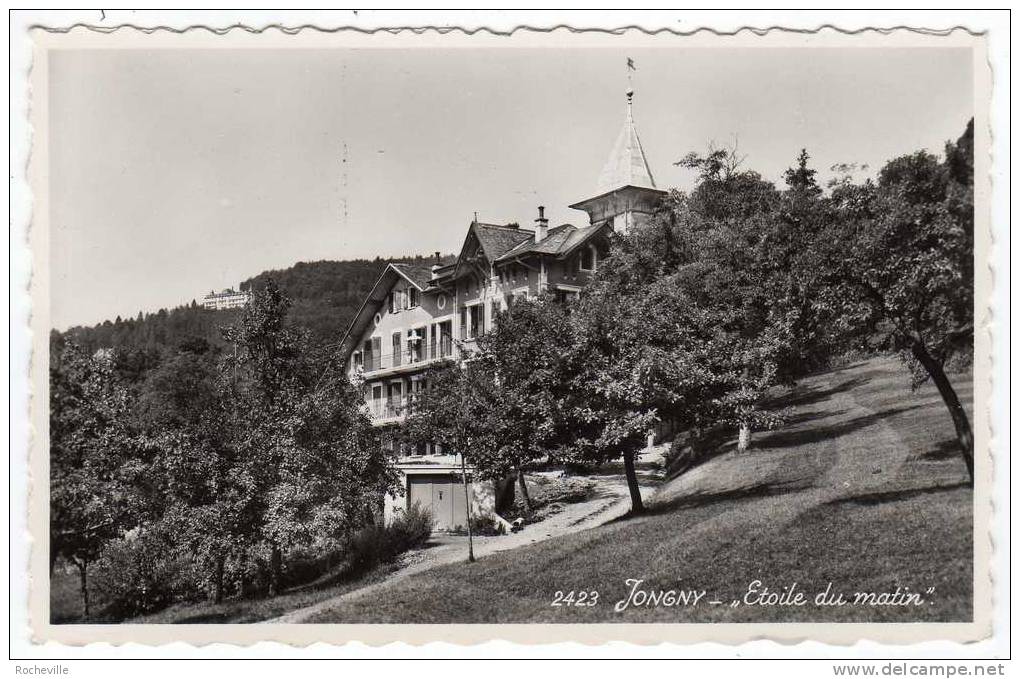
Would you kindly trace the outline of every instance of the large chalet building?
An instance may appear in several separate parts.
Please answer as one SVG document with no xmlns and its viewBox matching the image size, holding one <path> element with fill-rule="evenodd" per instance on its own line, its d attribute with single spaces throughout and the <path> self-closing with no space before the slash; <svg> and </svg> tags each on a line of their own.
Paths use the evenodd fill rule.
<svg viewBox="0 0 1020 679">
<path fill-rule="evenodd" d="M 341 347 L 347 358 L 346 368 L 352 381 L 362 384 L 366 407 L 386 446 L 398 446 L 389 431 L 401 422 L 409 398 L 422 387 L 423 372 L 432 362 L 461 359 L 472 352 L 477 337 L 491 329 L 498 313 L 517 299 L 550 293 L 565 301 L 578 295 L 608 253 L 611 232 L 625 232 L 648 217 L 666 193 L 656 188 L 632 116 L 632 91 L 628 90 L 626 120 L 599 179 L 597 194 L 570 206 L 587 214 L 584 225 L 563 224 L 550 227 L 541 206 L 532 228 L 471 221 L 456 260 L 425 266 L 389 263 L 345 332 Z M 426 441 L 398 448 L 398 466 L 405 484 L 403 497 L 387 497 L 384 510 L 387 518 L 417 502 L 431 510 L 438 530 L 465 526 L 467 513 L 459 454 Z M 495 489 L 489 484 L 471 482 L 473 514 L 492 515 L 495 511 Z"/>
</svg>

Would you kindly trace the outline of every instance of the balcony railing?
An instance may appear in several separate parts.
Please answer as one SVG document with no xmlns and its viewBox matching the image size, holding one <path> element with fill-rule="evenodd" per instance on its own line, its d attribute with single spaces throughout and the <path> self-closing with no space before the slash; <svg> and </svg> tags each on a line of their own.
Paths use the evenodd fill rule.
<svg viewBox="0 0 1020 679">
<path fill-rule="evenodd" d="M 363 355 L 360 366 L 362 373 L 370 373 L 410 365 L 416 365 L 453 356 L 453 343 L 451 337 L 445 337 L 440 340 L 429 342 L 421 341 L 397 351 L 386 352 L 380 355 L 372 354 Z"/>
<path fill-rule="evenodd" d="M 369 410 L 373 419 L 384 419 L 400 417 L 405 414 L 406 406 L 406 400 L 402 398 L 390 398 L 388 399 L 373 400 L 368 402 Z"/>
<path fill-rule="evenodd" d="M 416 392 L 399 397 L 391 397 L 366 401 L 366 405 L 373 420 L 385 419 L 402 417 L 410 413 L 410 408 L 417 396 Z"/>
</svg>

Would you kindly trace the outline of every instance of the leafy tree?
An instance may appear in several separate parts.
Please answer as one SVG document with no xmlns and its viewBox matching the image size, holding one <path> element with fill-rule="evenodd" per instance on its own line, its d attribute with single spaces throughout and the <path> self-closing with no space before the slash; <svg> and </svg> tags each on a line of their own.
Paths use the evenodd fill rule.
<svg viewBox="0 0 1020 679">
<path fill-rule="evenodd" d="M 939 390 L 953 421 L 962 458 L 973 482 L 973 438 L 969 419 L 946 373 L 946 363 L 957 356 L 969 356 L 973 342 L 973 193 L 972 124 L 956 144 L 948 144 L 945 162 L 923 151 L 892 160 L 882 168 L 877 183 L 844 184 L 835 188 L 831 197 L 839 216 L 817 241 L 816 269 L 827 274 L 827 301 L 842 312 L 844 324 L 871 327 L 885 335 L 889 347 L 903 351 L 915 375 L 915 385 L 930 378 Z"/>
<path fill-rule="evenodd" d="M 487 422 L 492 413 L 498 391 L 493 373 L 470 361 L 460 366 L 449 360 L 428 366 L 423 375 L 425 387 L 413 395 L 407 416 L 402 425 L 401 437 L 411 442 L 428 441 L 441 445 L 445 452 L 460 454 L 465 497 L 470 498 L 467 470 L 468 466 L 475 468 L 478 460 L 497 460 L 500 446 L 495 433 L 487 427 Z M 467 498 L 467 508 L 469 546 L 468 561 L 474 561 L 470 502 Z"/>
<path fill-rule="evenodd" d="M 135 408 L 143 426 L 149 429 L 170 427 L 179 428 L 199 426 L 204 416 L 216 408 L 216 384 L 218 373 L 214 354 L 206 351 L 194 352 L 186 348 L 166 358 L 148 373 L 145 380 L 139 387 L 139 394 Z"/>
<path fill-rule="evenodd" d="M 593 429 L 617 432 L 617 442 L 637 446 L 651 420 L 669 420 L 677 428 L 709 429 L 724 424 L 739 429 L 738 448 L 749 446 L 751 429 L 778 427 L 783 418 L 763 406 L 768 391 L 826 363 L 833 342 L 829 314 L 816 303 L 816 286 L 804 252 L 828 217 L 803 152 L 791 173 L 797 186 L 783 194 L 753 171 L 743 170 L 734 150 L 712 148 L 706 156 L 691 153 L 679 163 L 699 171 L 699 182 L 689 196 L 674 191 L 653 218 L 615 243 L 613 256 L 600 270 L 600 281 L 585 294 L 593 300 L 581 316 L 596 329 L 580 332 L 583 355 L 606 356 L 603 373 L 618 369 L 620 374 L 602 376 L 604 384 L 629 385 L 630 402 L 620 393 L 615 404 L 595 399 L 608 412 L 616 410 L 615 427 L 604 421 Z M 599 386 L 600 380 L 591 374 L 578 381 Z M 644 362 L 644 372 L 627 373 L 626 368 Z M 598 336 L 613 337 L 610 343 L 599 347 Z"/>
<path fill-rule="evenodd" d="M 717 359 L 732 379 L 732 389 L 718 400 L 717 421 L 739 428 L 738 449 L 748 447 L 752 429 L 773 428 L 781 423 L 781 417 L 761 406 L 771 387 L 791 383 L 806 372 L 825 365 L 834 342 L 830 315 L 817 301 L 813 272 L 808 267 L 804 252 L 828 217 L 805 152 L 801 151 L 796 168 L 786 172 L 791 188 L 783 194 L 753 171 L 739 169 L 740 159 L 727 160 L 727 151 L 716 151 L 716 166 L 728 168 L 724 171 L 702 171 L 701 180 L 689 197 L 677 195 L 672 201 L 672 228 L 686 231 L 686 255 L 661 268 L 661 272 L 680 271 L 686 295 L 713 318 L 718 328 Z M 653 253 L 660 250 L 645 243 L 642 249 Z"/>
<path fill-rule="evenodd" d="M 127 392 L 116 380 L 110 351 L 90 356 L 69 342 L 51 362 L 50 373 L 50 541 L 51 570 L 57 558 L 62 557 L 77 567 L 85 619 L 91 615 L 88 582 L 89 568 L 99 557 L 105 545 L 129 527 L 137 511 L 137 503 L 132 484 L 138 469 L 134 463 L 134 436 L 125 424 L 128 405 Z"/>
<path fill-rule="evenodd" d="M 325 362 L 312 361 L 310 378 L 322 367 L 322 374 L 297 395 L 290 416 L 293 427 L 282 456 L 279 479 L 272 490 L 267 519 L 271 539 L 277 543 L 327 552 L 339 549 L 353 532 L 380 514 L 382 494 L 392 491 L 397 479 L 392 459 L 382 449 L 370 420 L 360 409 L 362 395 L 346 379 L 341 358 L 332 353 Z"/>
<path fill-rule="evenodd" d="M 571 439 L 563 448 L 563 455 L 598 464 L 622 457 L 634 514 L 644 511 L 634 462 L 649 430 L 665 417 L 686 427 L 702 423 L 716 406 L 718 396 L 725 391 L 727 377 L 719 372 L 712 320 L 685 295 L 675 272 L 637 285 L 627 285 L 627 278 L 604 278 L 593 283 L 570 315 L 570 333 L 561 340 L 567 345 L 562 399 Z M 618 273 L 625 269 L 623 256 L 612 255 L 604 269 Z"/>
<path fill-rule="evenodd" d="M 524 472 L 529 465 L 548 457 L 556 449 L 561 432 L 557 391 L 562 382 L 562 340 L 569 336 L 568 321 L 563 307 L 549 298 L 516 301 L 507 311 L 499 313 L 493 329 L 479 338 L 477 354 L 472 358 L 472 370 L 484 373 L 483 384 L 492 384 L 493 389 L 478 400 L 480 422 L 495 444 L 474 454 L 473 464 L 488 478 L 495 480 L 515 475 L 526 508 L 530 510 L 531 505 Z"/>
<path fill-rule="evenodd" d="M 693 151 L 688 153 L 680 160 L 674 163 L 674 165 L 697 171 L 701 183 L 725 180 L 737 173 L 745 158 L 738 153 L 736 141 L 728 147 L 719 147 L 714 142 L 710 143 L 707 153 L 703 155 Z"/>
<path fill-rule="evenodd" d="M 314 349 L 305 333 L 286 322 L 288 301 L 271 280 L 253 296 L 236 325 L 223 330 L 229 349 L 217 360 L 203 341 L 182 342 L 179 352 L 152 373 L 145 383 L 138 418 L 146 428 L 145 453 L 149 468 L 146 492 L 151 499 L 148 535 L 176 535 L 176 543 L 166 545 L 167 559 L 177 553 L 198 563 L 214 600 L 222 600 L 230 578 L 244 591 L 252 563 L 265 563 L 270 594 L 280 592 L 287 554 L 306 549 L 328 554 L 342 549 L 352 534 L 373 517 L 373 510 L 395 480 L 391 460 L 382 452 L 368 419 L 360 412 L 361 398 L 344 374 L 335 352 Z"/>
<path fill-rule="evenodd" d="M 230 474 L 238 485 L 242 520 L 235 524 L 248 529 L 247 539 L 255 545 L 265 545 L 269 552 L 270 594 L 279 593 L 285 550 L 311 546 L 334 547 L 343 543 L 353 529 L 371 518 L 371 511 L 396 481 L 390 458 L 384 454 L 366 416 L 360 412 L 361 397 L 345 378 L 340 357 L 328 353 L 316 356 L 307 335 L 286 323 L 289 301 L 271 279 L 255 293 L 236 327 L 226 329 L 225 338 L 236 347 L 224 361 L 222 382 L 228 386 L 232 439 L 235 461 Z"/>
<path fill-rule="evenodd" d="M 711 147 L 705 157 L 693 152 L 675 164 L 698 170 L 699 182 L 688 198 L 688 202 L 694 212 L 710 219 L 726 220 L 744 217 L 751 217 L 774 210 L 778 195 L 774 187 L 754 171 L 741 169 L 745 158 L 739 155 L 735 145 L 727 149 Z"/>
</svg>

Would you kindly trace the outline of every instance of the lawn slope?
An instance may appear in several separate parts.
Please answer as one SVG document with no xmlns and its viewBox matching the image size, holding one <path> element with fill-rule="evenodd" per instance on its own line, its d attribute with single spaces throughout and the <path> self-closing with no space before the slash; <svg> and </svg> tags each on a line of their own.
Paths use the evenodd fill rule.
<svg viewBox="0 0 1020 679">
<path fill-rule="evenodd" d="M 316 611 L 304 622 L 442 623 L 545 622 L 963 621 L 972 619 L 973 495 L 966 482 L 966 471 L 954 448 L 952 423 L 935 389 L 928 385 L 912 393 L 907 373 L 896 359 L 873 359 L 807 379 L 780 400 L 790 410 L 788 427 L 756 437 L 753 448 L 742 455 L 731 449 L 663 486 L 652 500 L 649 514 L 466 563 L 444 566 L 382 586 L 364 596 L 355 591 Z M 696 607 L 633 607 L 615 613 L 614 604 L 627 596 L 627 579 L 642 579 L 641 589 L 698 589 L 708 593 Z M 813 597 L 831 582 L 833 592 L 922 592 L 926 601 L 920 606 L 816 606 Z M 775 592 L 794 585 L 809 596 L 805 606 L 731 606 L 755 579 Z M 599 591 L 598 606 L 551 606 L 556 591 Z M 951 376 L 963 402 L 972 403 L 970 375 Z"/>
</svg>

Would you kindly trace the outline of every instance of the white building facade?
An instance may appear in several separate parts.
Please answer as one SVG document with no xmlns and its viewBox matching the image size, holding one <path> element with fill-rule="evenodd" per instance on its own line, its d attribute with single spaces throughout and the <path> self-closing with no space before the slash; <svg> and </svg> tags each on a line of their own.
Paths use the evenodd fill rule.
<svg viewBox="0 0 1020 679">
<path fill-rule="evenodd" d="M 430 266 L 389 263 L 343 336 L 341 348 L 347 357 L 347 376 L 362 387 L 366 409 L 379 429 L 383 445 L 393 447 L 404 484 L 402 495 L 385 498 L 386 519 L 416 503 L 431 510 L 437 530 L 462 528 L 467 520 L 467 502 L 471 503 L 472 515 L 493 515 L 497 507 L 496 487 L 469 479 L 470 499 L 465 496 L 459 451 L 447 451 L 425 440 L 397 449 L 391 431 L 402 422 L 409 399 L 420 387 L 424 370 L 436 361 L 460 360 L 472 351 L 476 337 L 491 329 L 498 312 L 517 299 L 549 293 L 564 301 L 579 295 L 608 253 L 613 232 L 624 232 L 647 219 L 666 193 L 656 188 L 635 128 L 631 108 L 632 92 L 627 93 L 627 119 L 600 178 L 598 195 L 570 206 L 588 213 L 587 224 L 550 226 L 541 206 L 532 228 L 475 222 L 469 224 L 461 250 L 453 262 L 436 262 Z"/>
<path fill-rule="evenodd" d="M 250 294 L 245 291 L 237 291 L 229 288 L 218 293 L 212 291 L 203 298 L 202 305 L 205 309 L 220 310 L 242 308 L 247 304 L 250 298 Z"/>
</svg>

